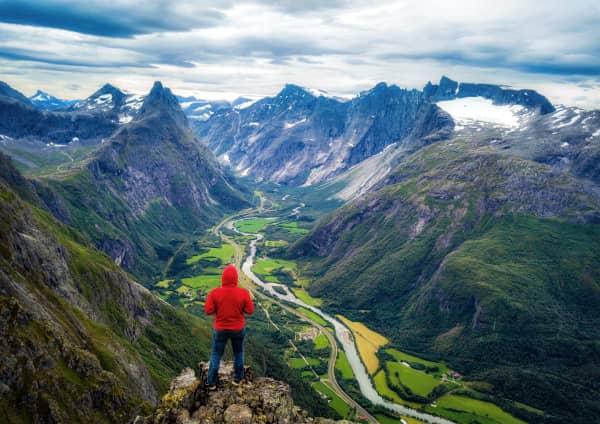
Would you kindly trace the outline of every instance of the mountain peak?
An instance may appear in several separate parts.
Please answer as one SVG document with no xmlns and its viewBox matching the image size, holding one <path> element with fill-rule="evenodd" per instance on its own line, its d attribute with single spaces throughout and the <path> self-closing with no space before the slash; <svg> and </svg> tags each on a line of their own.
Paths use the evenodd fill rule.
<svg viewBox="0 0 600 424">
<path fill-rule="evenodd" d="M 167 113 L 172 117 L 180 124 L 186 124 L 187 120 L 176 97 L 169 88 L 164 87 L 160 81 L 156 81 L 147 97 L 146 97 L 140 110 L 140 116 L 148 116 L 155 113 Z"/>
<path fill-rule="evenodd" d="M 103 93 L 101 94 L 107 93 L 111 93 L 118 92 L 122 93 L 122 91 L 118 88 L 114 86 L 109 83 L 105 83 L 97 92 L 98 93 Z"/>
<path fill-rule="evenodd" d="M 288 83 L 284 87 L 277 97 L 304 97 L 307 95 L 314 97 L 308 90 L 303 87 L 294 84 Z"/>
<path fill-rule="evenodd" d="M 18 91 L 16 90 L 6 83 L 0 80 L 0 96 L 8 97 L 12 99 L 17 100 L 23 103 L 31 104 L 28 98 Z"/>
</svg>

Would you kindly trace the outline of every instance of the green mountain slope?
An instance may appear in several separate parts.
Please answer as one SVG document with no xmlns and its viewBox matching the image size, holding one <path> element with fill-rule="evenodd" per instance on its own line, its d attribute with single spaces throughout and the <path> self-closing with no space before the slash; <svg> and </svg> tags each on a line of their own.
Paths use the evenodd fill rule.
<svg viewBox="0 0 600 424">
<path fill-rule="evenodd" d="M 87 235 L 99 249 L 109 254 L 117 263 L 138 276 L 146 277 L 156 275 L 163 267 L 167 258 L 173 255 L 178 243 L 209 227 L 225 214 L 247 206 L 247 196 L 219 166 L 211 152 L 197 141 L 188 126 L 187 120 L 175 98 L 169 90 L 156 83 L 144 103 L 136 119 L 115 132 L 92 158 L 73 166 L 68 172 L 60 173 L 43 180 L 65 200 L 69 211 L 68 222 Z"/>
<path fill-rule="evenodd" d="M 327 298 L 331 309 L 369 323 L 405 349 L 448 360 L 455 368 L 473 378 L 492 382 L 494 394 L 526 402 L 545 410 L 547 422 L 568 418 L 572 422 L 586 422 L 600 414 L 600 386 L 597 379 L 600 362 L 600 251 L 599 198 L 587 183 L 544 165 L 485 148 L 472 148 L 465 139 L 426 147 L 405 159 L 391 174 L 384 187 L 352 201 L 322 221 L 315 230 L 292 247 L 290 253 L 304 262 L 304 272 L 315 278 L 310 294 Z"/>
<path fill-rule="evenodd" d="M 138 412 L 149 407 L 166 388 L 169 381 L 182 368 L 207 357 L 210 336 L 208 323 L 178 311 L 158 299 L 134 281 L 107 256 L 94 248 L 79 233 L 57 221 L 42 207 L 44 202 L 37 193 L 33 184 L 19 176 L 5 156 L 0 159 L 0 351 L 0 422 L 126 422 Z"/>
</svg>

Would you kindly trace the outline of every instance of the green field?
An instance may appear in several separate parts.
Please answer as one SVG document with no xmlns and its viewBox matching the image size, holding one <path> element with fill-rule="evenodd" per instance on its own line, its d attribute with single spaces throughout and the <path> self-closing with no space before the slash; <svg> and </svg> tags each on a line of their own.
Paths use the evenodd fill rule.
<svg viewBox="0 0 600 424">
<path fill-rule="evenodd" d="M 234 255 L 234 250 L 233 245 L 223 243 L 220 247 L 213 247 L 209 248 L 208 252 L 203 253 L 186 259 L 186 264 L 190 265 L 195 263 L 202 259 L 219 259 L 221 264 L 226 264 L 230 262 Z"/>
<path fill-rule="evenodd" d="M 265 227 L 271 223 L 275 218 L 248 218 L 235 222 L 234 227 L 239 231 L 245 233 L 257 233 L 265 229 Z"/>
<path fill-rule="evenodd" d="M 185 285 L 183 285 L 176 289 L 176 292 L 180 294 L 186 294 L 191 292 L 191 288 Z"/>
<path fill-rule="evenodd" d="M 313 340 L 315 350 L 319 350 L 324 349 L 329 347 L 329 342 L 325 334 L 321 333 Z"/>
<path fill-rule="evenodd" d="M 393 348 L 385 349 L 385 352 L 395 357 L 398 361 L 413 362 L 422 364 L 427 367 L 432 368 L 436 367 L 439 369 L 439 373 L 446 373 L 448 370 L 447 366 L 442 362 L 436 362 L 430 361 L 420 358 L 411 355 Z"/>
<path fill-rule="evenodd" d="M 193 277 L 182 278 L 182 283 L 186 286 L 188 286 L 192 288 L 209 290 L 213 288 L 221 286 L 221 275 L 200 275 Z"/>
<path fill-rule="evenodd" d="M 174 280 L 170 279 L 165 279 L 167 280 L 163 280 L 156 283 L 155 286 L 161 288 L 168 288 L 169 286 Z"/>
<path fill-rule="evenodd" d="M 444 395 L 436 401 L 437 407 L 428 406 L 424 409 L 428 412 L 447 417 L 462 424 L 468 424 L 476 421 L 482 424 L 524 424 L 524 421 L 518 419 L 509 414 L 494 404 L 462 396 L 454 395 Z"/>
<path fill-rule="evenodd" d="M 279 227 L 283 228 L 289 232 L 293 234 L 305 234 L 309 232 L 309 230 L 304 228 L 299 228 L 297 222 L 289 222 L 287 223 L 283 223 L 279 224 Z"/>
<path fill-rule="evenodd" d="M 381 414 L 374 415 L 380 424 L 400 424 L 402 419 L 398 418 L 392 418 L 382 414 Z M 409 424 L 418 424 L 425 423 L 425 422 L 414 418 L 408 417 L 403 417 L 401 418 Z"/>
<path fill-rule="evenodd" d="M 296 268 L 296 262 L 278 259 L 271 259 L 259 258 L 251 270 L 262 277 L 266 282 L 281 283 L 283 282 L 275 275 L 271 275 L 274 273 L 286 272 L 290 274 L 294 272 Z"/>
<path fill-rule="evenodd" d="M 373 378 L 373 382 L 376 390 L 379 394 L 391 400 L 396 403 L 409 406 L 413 408 L 419 408 L 423 405 L 417 403 L 411 402 L 406 401 L 402 398 L 388 386 L 384 370 L 380 370 Z"/>
<path fill-rule="evenodd" d="M 344 351 L 340 349 L 338 352 L 338 356 L 336 361 L 335 368 L 341 372 L 342 379 L 354 379 L 354 374 L 346 355 Z"/>
<path fill-rule="evenodd" d="M 333 408 L 341 417 L 346 417 L 350 409 L 350 407 L 339 397 L 335 394 L 331 388 L 322 382 L 318 381 L 310 384 L 318 391 L 328 396 L 331 400 L 328 405 Z"/>
<path fill-rule="evenodd" d="M 317 307 L 321 306 L 323 302 L 322 300 L 317 298 L 313 298 L 307 291 L 306 289 L 302 288 L 293 288 L 292 290 L 295 295 L 301 300 L 307 304 L 313 306 Z"/>
<path fill-rule="evenodd" d="M 284 260 L 280 259 L 268 259 L 260 258 L 252 268 L 253 272 L 263 275 L 270 275 L 274 271 L 278 270 L 289 271 L 295 271 L 297 267 L 296 263 L 293 261 Z"/>
<path fill-rule="evenodd" d="M 284 240 L 265 240 L 264 244 L 265 244 L 266 247 L 281 247 L 286 246 L 290 243 Z"/>
<path fill-rule="evenodd" d="M 290 367 L 298 369 L 306 368 L 308 366 L 304 360 L 304 359 L 296 357 L 288 359 L 288 361 Z M 319 366 L 320 362 L 320 361 L 316 358 L 306 357 L 306 359 L 311 367 Z"/>
<path fill-rule="evenodd" d="M 415 394 L 425 397 L 437 386 L 442 383 L 441 381 L 424 372 L 416 370 L 396 362 L 386 362 L 386 366 L 390 381 L 394 384 L 398 378 L 396 375 L 398 375 L 401 383 L 408 388 Z"/>
<path fill-rule="evenodd" d="M 321 317 L 315 313 L 305 308 L 298 308 L 297 310 L 302 313 L 304 314 L 313 321 L 323 326 L 327 326 L 328 325 L 326 321 Z"/>
</svg>

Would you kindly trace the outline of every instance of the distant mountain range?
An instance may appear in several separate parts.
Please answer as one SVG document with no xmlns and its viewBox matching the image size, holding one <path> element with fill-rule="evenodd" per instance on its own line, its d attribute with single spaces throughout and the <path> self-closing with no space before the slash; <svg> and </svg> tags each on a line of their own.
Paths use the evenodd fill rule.
<svg viewBox="0 0 600 424">
<path fill-rule="evenodd" d="M 345 101 L 293 85 L 287 85 L 277 96 L 260 100 L 247 107 L 217 112 L 210 120 L 195 123 L 194 127 L 201 138 L 225 164 L 230 164 L 236 171 L 260 180 L 294 185 L 311 184 L 325 181 L 376 154 L 394 143 L 405 148 L 415 148 L 442 139 L 448 139 L 453 131 L 453 119 L 436 105 L 436 101 L 470 97 L 480 97 L 492 100 L 496 105 L 515 104 L 541 115 L 553 112 L 554 108 L 546 98 L 532 90 L 513 90 L 491 85 L 458 83 L 443 76 L 439 85 L 428 84 L 423 91 L 402 89 L 382 83 L 350 100 Z"/>
<path fill-rule="evenodd" d="M 97 247 L 110 255 L 119 265 L 140 275 L 146 275 L 156 270 L 165 254 L 173 248 L 168 244 L 173 238 L 187 237 L 190 232 L 205 228 L 226 211 L 236 210 L 246 204 L 245 196 L 229 175 L 223 171 L 211 152 L 196 140 L 177 98 L 158 82 L 147 96 L 128 95 L 108 83 L 88 98 L 60 111 L 36 109 L 28 99 L 6 85 L 0 98 L 0 149 L 9 154 L 26 169 L 46 168 L 49 178 L 45 181 L 59 196 L 64 207 L 54 209 L 57 218 L 87 234 Z"/>
<path fill-rule="evenodd" d="M 65 100 L 57 98 L 51 95 L 40 90 L 38 90 L 33 96 L 29 97 L 29 100 L 36 108 L 46 110 L 60 110 L 67 109 L 71 106 L 79 102 L 79 100 Z"/>
</svg>

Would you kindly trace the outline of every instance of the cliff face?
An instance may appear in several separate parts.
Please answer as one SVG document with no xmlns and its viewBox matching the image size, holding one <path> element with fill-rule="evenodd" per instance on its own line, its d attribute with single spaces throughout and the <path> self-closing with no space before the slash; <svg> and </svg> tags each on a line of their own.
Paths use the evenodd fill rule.
<svg viewBox="0 0 600 424">
<path fill-rule="evenodd" d="M 150 417 L 136 417 L 135 424 L 234 424 L 272 423 L 319 424 L 351 423 L 347 420 L 337 421 L 329 419 L 308 417 L 307 413 L 294 405 L 289 385 L 271 378 L 253 378 L 251 371 L 247 366 L 245 379 L 237 387 L 232 384 L 233 367 L 231 363 L 222 364 L 219 374 L 219 383 L 216 390 L 210 390 L 206 384 L 208 364 L 203 362 L 199 366 L 199 376 L 190 368 L 185 369 L 171 384 L 169 392 L 163 397 L 158 407 Z"/>
<path fill-rule="evenodd" d="M 547 114 L 555 111 L 554 107 L 547 98 L 535 91 L 526 89 L 518 90 L 506 88 L 498 85 L 475 83 L 460 83 L 443 76 L 438 84 L 433 84 L 430 82 L 423 88 L 424 97 L 428 98 L 434 101 L 447 100 L 468 97 L 483 97 L 491 100 L 496 104 L 500 105 L 515 104 L 524 106 L 530 109 L 535 109 L 539 110 L 541 114 Z"/>
</svg>

